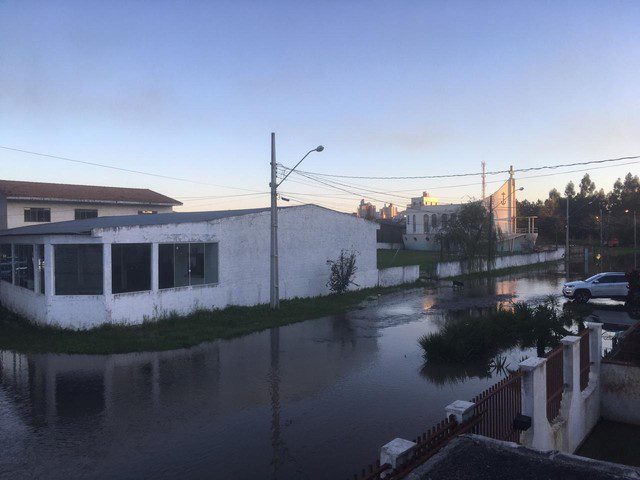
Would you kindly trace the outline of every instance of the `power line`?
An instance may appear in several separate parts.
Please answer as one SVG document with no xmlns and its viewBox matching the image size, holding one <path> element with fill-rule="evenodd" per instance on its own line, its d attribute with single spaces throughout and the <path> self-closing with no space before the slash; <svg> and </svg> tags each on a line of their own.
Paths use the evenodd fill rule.
<svg viewBox="0 0 640 480">
<path fill-rule="evenodd" d="M 432 179 L 451 178 L 475 176 L 480 176 L 483 172 L 471 173 L 436 175 L 408 176 L 366 176 L 344 175 L 330 174 L 317 172 L 299 171 L 301 173 L 323 177 L 340 178 L 363 179 L 390 180 L 425 179 Z M 630 156 L 599 160 L 580 162 L 552 165 L 546 165 L 535 167 L 531 167 L 513 170 L 517 172 L 537 171 L 547 169 L 553 169 L 569 167 L 581 165 L 586 165 L 599 164 L 627 160 L 640 159 L 640 155 L 636 156 Z M 509 170 L 498 170 L 494 171 L 485 172 L 485 175 L 492 175 L 509 173 Z M 289 167 L 283 166 L 287 170 L 291 170 Z"/>
<path fill-rule="evenodd" d="M 38 156 L 50 158 L 81 164 L 93 166 L 131 173 L 138 174 L 179 181 L 222 188 L 253 192 L 261 192 L 257 190 L 223 185 L 176 177 L 143 171 L 124 168 L 115 166 L 80 160 L 48 154 L 19 149 L 0 145 L 1 149 L 23 153 Z"/>
</svg>

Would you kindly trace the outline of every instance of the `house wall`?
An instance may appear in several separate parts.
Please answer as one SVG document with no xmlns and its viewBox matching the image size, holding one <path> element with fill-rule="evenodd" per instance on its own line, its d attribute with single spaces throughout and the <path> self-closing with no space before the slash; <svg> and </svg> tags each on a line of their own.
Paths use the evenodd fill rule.
<svg viewBox="0 0 640 480">
<path fill-rule="evenodd" d="M 40 222 L 24 222 L 24 208 L 51 208 L 51 222 L 58 222 L 62 221 L 75 220 L 75 209 L 98 209 L 98 216 L 135 215 L 140 210 L 153 210 L 159 213 L 164 213 L 173 211 L 172 206 L 155 206 L 146 204 L 136 205 L 119 205 L 102 203 L 80 202 L 67 202 L 63 203 L 23 201 L 6 201 L 6 209 L 0 198 L 0 212 L 6 212 L 6 228 L 13 228 L 40 224 Z M 2 213 L 0 213 L 0 226 L 2 226 Z"/>
<path fill-rule="evenodd" d="M 0 230 L 8 228 L 7 225 L 7 203 L 6 196 L 2 193 L 0 191 Z"/>
<path fill-rule="evenodd" d="M 602 366 L 602 417 L 607 420 L 637 425 L 640 425 L 640 367 L 633 365 L 628 365 L 603 361 Z"/>
<path fill-rule="evenodd" d="M 12 308 L 37 321 L 73 328 L 88 328 L 104 323 L 126 323 L 135 324 L 171 313 L 185 314 L 199 308 L 223 308 L 229 305 L 251 305 L 268 303 L 270 296 L 270 243 L 269 239 L 270 217 L 268 211 L 207 222 L 183 224 L 125 227 L 93 231 L 95 236 L 10 237 L 14 243 L 103 243 L 104 296 L 61 296 L 53 294 L 53 248 L 49 245 L 45 266 L 47 278 L 46 315 L 40 319 L 41 312 L 26 312 L 21 306 L 23 300 L 17 299 Z M 342 249 L 357 252 L 357 271 L 352 288 L 376 287 L 378 280 L 376 245 L 376 224 L 353 216 L 310 205 L 279 210 L 279 228 L 280 298 L 309 297 L 330 293 L 327 284 L 330 270 L 327 260 L 337 259 Z M 158 244 L 175 242 L 219 242 L 219 284 L 191 286 L 162 290 L 157 289 L 157 280 L 152 280 L 152 291 L 111 294 L 111 243 L 152 243 L 152 272 L 157 272 L 156 264 Z M 18 287 L 0 281 L 0 301 L 5 302 Z"/>
</svg>

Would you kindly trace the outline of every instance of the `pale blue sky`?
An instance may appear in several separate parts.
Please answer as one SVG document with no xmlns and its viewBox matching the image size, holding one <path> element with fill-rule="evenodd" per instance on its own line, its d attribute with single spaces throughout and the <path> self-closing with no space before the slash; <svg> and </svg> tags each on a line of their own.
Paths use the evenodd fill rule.
<svg viewBox="0 0 640 480">
<path fill-rule="evenodd" d="M 321 142 L 327 150 L 307 158 L 304 169 L 333 173 L 381 175 L 418 175 L 474 172 L 485 159 L 490 170 L 589 160 L 640 154 L 640 2 L 484 2 L 363 2 L 343 1 L 306 2 L 113 2 L 0 2 L 0 145 L 261 191 L 267 191 L 270 131 L 278 132 L 278 161 L 291 166 L 308 150 Z M 42 181 L 149 187 L 175 197 L 228 195 L 243 192 L 104 170 L 0 150 L 1 178 Z M 447 201 L 480 194 L 479 186 L 446 189 L 442 186 L 470 183 L 454 179 L 434 181 L 350 181 L 378 190 L 428 190 Z M 284 191 L 321 194 L 296 197 L 351 211 L 358 200 L 334 191 L 292 183 Z M 582 176 L 579 172 L 522 181 L 524 197 L 535 198 Z M 267 205 L 267 196 L 189 201 L 187 209 L 214 209 Z M 598 186 L 609 189 L 616 177 L 639 170 L 635 164 L 590 171 Z"/>
</svg>

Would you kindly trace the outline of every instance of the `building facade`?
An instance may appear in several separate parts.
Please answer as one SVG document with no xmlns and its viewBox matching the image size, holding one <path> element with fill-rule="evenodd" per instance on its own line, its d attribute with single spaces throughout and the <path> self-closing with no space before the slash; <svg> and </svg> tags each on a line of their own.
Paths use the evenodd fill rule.
<svg viewBox="0 0 640 480">
<path fill-rule="evenodd" d="M 174 206 L 183 205 L 179 201 L 147 189 L 110 187 L 0 180 L 0 229 L 5 229 L 45 223 L 92 218 L 103 216 L 128 215 L 171 212 Z"/>
<path fill-rule="evenodd" d="M 268 303 L 270 273 L 269 208 L 218 212 L 193 212 L 106 217 L 25 227 L 0 232 L 0 300 L 3 305 L 37 323 L 76 328 L 88 328 L 107 323 L 136 324 L 172 313 L 187 314 L 199 308 L 223 308 L 230 305 L 252 305 Z M 376 223 L 313 205 L 279 208 L 280 298 L 308 297 L 327 294 L 330 268 L 326 261 L 337 259 L 343 249 L 357 254 L 355 283 L 360 288 L 375 286 L 378 281 L 376 250 Z"/>
</svg>

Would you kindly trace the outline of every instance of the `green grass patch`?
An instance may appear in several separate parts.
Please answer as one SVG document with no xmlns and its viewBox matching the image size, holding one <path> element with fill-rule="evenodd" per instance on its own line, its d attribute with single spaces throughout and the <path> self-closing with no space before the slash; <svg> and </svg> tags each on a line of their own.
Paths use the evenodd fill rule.
<svg viewBox="0 0 640 480">
<path fill-rule="evenodd" d="M 38 326 L 0 306 L 0 349 L 22 352 L 85 354 L 105 354 L 167 350 L 191 347 L 204 342 L 235 337 L 263 330 L 319 317 L 343 313 L 354 308 L 369 298 L 417 286 L 417 284 L 408 284 L 395 287 L 363 289 L 338 295 L 301 299 L 283 300 L 279 310 L 271 310 L 269 305 L 246 307 L 233 306 L 220 310 L 199 310 L 185 316 L 173 314 L 153 322 L 147 322 L 137 326 L 107 325 L 92 329 L 73 330 L 50 326 Z"/>
<path fill-rule="evenodd" d="M 437 264 L 440 260 L 440 254 L 437 252 L 406 250 L 397 250 L 377 249 L 377 264 L 379 269 L 402 266 L 419 265 L 421 275 L 435 273 Z"/>
</svg>

